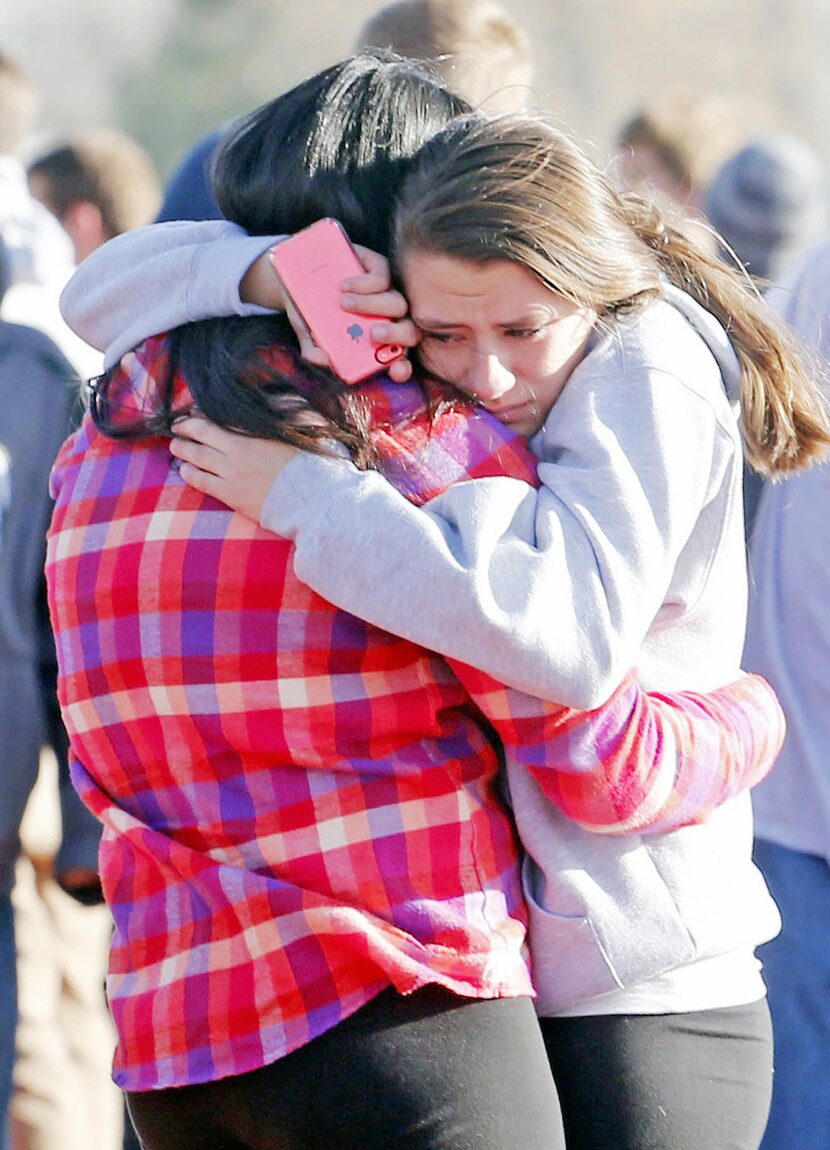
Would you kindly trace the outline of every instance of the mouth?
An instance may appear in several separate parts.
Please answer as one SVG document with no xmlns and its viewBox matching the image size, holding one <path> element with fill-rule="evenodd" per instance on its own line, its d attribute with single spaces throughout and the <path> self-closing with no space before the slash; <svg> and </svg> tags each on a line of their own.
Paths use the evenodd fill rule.
<svg viewBox="0 0 830 1150">
<path fill-rule="evenodd" d="M 525 400 L 517 404 L 512 405 L 508 407 L 499 408 L 487 407 L 486 409 L 497 419 L 501 422 L 506 424 L 510 424 L 537 415 L 537 410 L 535 404 L 530 400 Z"/>
</svg>

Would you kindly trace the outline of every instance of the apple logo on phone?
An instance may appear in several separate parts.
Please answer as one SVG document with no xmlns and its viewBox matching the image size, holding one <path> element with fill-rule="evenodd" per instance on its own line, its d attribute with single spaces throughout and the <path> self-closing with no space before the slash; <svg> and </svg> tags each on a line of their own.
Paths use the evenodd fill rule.
<svg viewBox="0 0 830 1150">
<path fill-rule="evenodd" d="M 346 330 L 354 342 L 358 342 L 364 334 L 364 329 L 359 323 L 352 323 Z"/>
</svg>

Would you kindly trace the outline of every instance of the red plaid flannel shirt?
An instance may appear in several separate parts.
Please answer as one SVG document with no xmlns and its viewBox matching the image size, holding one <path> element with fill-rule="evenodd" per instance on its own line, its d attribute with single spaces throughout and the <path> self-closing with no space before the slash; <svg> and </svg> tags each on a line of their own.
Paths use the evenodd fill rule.
<svg viewBox="0 0 830 1150">
<path fill-rule="evenodd" d="M 531 993 L 523 955 L 524 920 L 513 831 L 497 795 L 498 749 L 470 699 L 471 688 L 513 757 L 525 762 L 567 811 L 606 829 L 678 816 L 674 792 L 693 793 L 681 780 L 701 776 L 699 728 L 734 767 L 733 779 L 707 761 L 708 802 L 770 766 L 742 726 L 750 709 L 763 712 L 774 743 L 777 713 L 769 688 L 752 679 L 740 695 L 718 692 L 729 734 L 695 701 L 698 724 L 690 722 L 683 699 L 652 703 L 629 680 L 602 711 L 583 717 L 508 691 L 466 667 L 456 676 L 442 659 L 333 608 L 295 579 L 291 545 L 184 485 L 162 438 L 125 443 L 100 436 L 88 417 L 56 462 L 47 573 L 58 648 L 60 701 L 71 740 L 73 778 L 84 800 L 102 821 L 101 876 L 115 922 L 107 991 L 119 1035 L 114 1078 L 126 1090 L 142 1090 L 211 1080 L 264 1066 L 335 1025 L 391 983 L 402 993 L 433 982 L 466 996 L 493 997 Z M 384 469 L 412 499 L 424 500 L 460 478 L 508 473 L 535 482 L 533 461 L 523 444 L 492 421 L 447 410 L 429 432 L 417 388 L 368 387 Z M 166 370 L 165 341 L 153 340 L 123 362 L 120 384 L 140 408 Z M 648 797 L 669 775 L 658 810 Z M 178 401 L 189 402 L 183 381 L 178 380 Z"/>
</svg>

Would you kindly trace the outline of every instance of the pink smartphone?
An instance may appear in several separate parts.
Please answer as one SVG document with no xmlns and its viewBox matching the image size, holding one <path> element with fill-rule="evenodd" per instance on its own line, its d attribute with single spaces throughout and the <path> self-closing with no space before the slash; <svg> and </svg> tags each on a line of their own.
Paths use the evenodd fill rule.
<svg viewBox="0 0 830 1150">
<path fill-rule="evenodd" d="M 276 245 L 271 252 L 271 261 L 291 299 L 307 325 L 315 343 L 328 355 L 331 369 L 344 381 L 353 385 L 381 370 L 404 354 L 401 346 L 375 343 L 368 333 L 374 322 L 389 322 L 383 317 L 344 311 L 340 305 L 343 279 L 365 271 L 342 226 L 335 219 L 323 218 Z"/>
</svg>

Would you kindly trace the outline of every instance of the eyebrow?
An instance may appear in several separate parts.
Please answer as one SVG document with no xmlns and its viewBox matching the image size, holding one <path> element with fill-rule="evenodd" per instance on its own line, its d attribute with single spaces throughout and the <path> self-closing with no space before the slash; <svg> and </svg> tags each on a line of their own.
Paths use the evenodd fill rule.
<svg viewBox="0 0 830 1150">
<path fill-rule="evenodd" d="M 559 317 L 549 316 L 543 319 L 540 315 L 532 315 L 526 314 L 508 321 L 499 322 L 495 326 L 503 329 L 520 328 L 532 326 L 544 326 L 548 323 L 552 322 Z M 420 318 L 412 314 L 412 319 L 417 327 L 432 330 L 449 330 L 467 327 L 467 324 L 460 322 L 453 322 L 427 317 Z"/>
<path fill-rule="evenodd" d="M 429 317 L 419 318 L 413 314 L 411 318 L 417 327 L 435 329 L 446 329 L 466 326 L 460 323 L 452 323 L 435 319 Z"/>
</svg>

